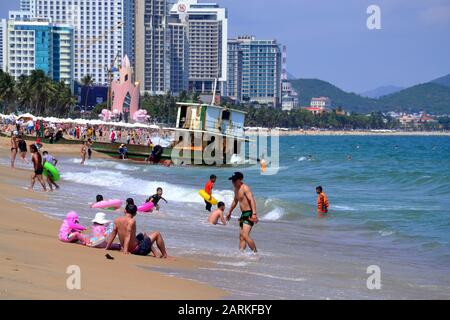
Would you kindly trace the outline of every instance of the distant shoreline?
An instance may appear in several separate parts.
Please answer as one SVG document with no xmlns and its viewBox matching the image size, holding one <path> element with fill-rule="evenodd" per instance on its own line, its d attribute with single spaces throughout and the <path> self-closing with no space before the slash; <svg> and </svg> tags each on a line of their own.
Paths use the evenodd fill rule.
<svg viewBox="0 0 450 320">
<path fill-rule="evenodd" d="M 272 131 L 276 129 L 258 128 L 260 129 L 254 129 L 246 130 L 244 134 L 250 135 L 265 134 L 269 135 L 290 136 L 450 136 L 450 131 L 369 131 L 327 130 L 288 130 L 284 131 L 282 130 L 278 130 L 278 134 Z"/>
</svg>

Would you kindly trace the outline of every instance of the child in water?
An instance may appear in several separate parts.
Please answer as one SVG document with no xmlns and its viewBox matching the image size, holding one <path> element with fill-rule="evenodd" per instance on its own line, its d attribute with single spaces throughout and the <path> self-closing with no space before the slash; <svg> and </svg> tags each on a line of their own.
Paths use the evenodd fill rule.
<svg viewBox="0 0 450 320">
<path fill-rule="evenodd" d="M 226 225 L 226 221 L 224 217 L 225 205 L 223 202 L 219 202 L 218 205 L 218 209 L 217 209 L 209 215 L 208 220 L 209 223 L 215 225 L 217 225 L 219 220 L 220 219 L 223 225 Z"/>
<path fill-rule="evenodd" d="M 321 186 L 317 186 L 319 187 L 316 187 L 316 192 L 318 195 L 317 203 L 318 207 L 318 216 L 319 218 L 323 218 L 328 212 L 329 207 L 329 203 L 327 198 L 324 192 L 323 193 L 323 189 Z"/>
<path fill-rule="evenodd" d="M 83 242 L 83 237 L 81 232 L 87 229 L 84 226 L 80 225 L 78 215 L 76 212 L 72 211 L 67 214 L 60 228 L 59 235 L 59 240 L 63 242 L 70 243 L 79 242 L 77 241 Z"/>
<path fill-rule="evenodd" d="M 164 190 L 160 187 L 157 188 L 157 193 L 153 195 L 148 199 L 147 198 L 146 202 L 153 202 L 155 206 L 156 210 L 158 210 L 159 212 L 160 207 L 158 204 L 160 200 L 164 200 L 167 204 L 168 203 L 166 199 L 162 197 L 163 191 Z"/>
</svg>

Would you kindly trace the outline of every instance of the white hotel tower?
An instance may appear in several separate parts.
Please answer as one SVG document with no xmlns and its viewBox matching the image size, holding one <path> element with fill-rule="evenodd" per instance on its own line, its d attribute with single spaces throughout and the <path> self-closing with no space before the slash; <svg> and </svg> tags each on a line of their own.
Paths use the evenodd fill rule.
<svg viewBox="0 0 450 320">
<path fill-rule="evenodd" d="M 218 80 L 217 90 L 223 95 L 226 95 L 227 64 L 228 17 L 226 8 L 221 8 L 218 4 L 212 3 L 200 3 L 196 0 L 179 0 L 170 11 L 170 16 L 187 22 L 187 38 L 189 45 L 189 90 L 197 92 L 211 93 L 213 89 L 215 80 Z"/>
<path fill-rule="evenodd" d="M 115 61 L 119 62 L 124 55 L 126 46 L 124 41 L 134 41 L 125 37 L 127 33 L 126 28 L 132 28 L 133 24 L 124 17 L 124 11 L 128 2 L 133 0 L 35 0 L 35 5 L 36 17 L 51 18 L 53 23 L 70 24 L 74 29 L 74 74 L 75 80 L 80 80 L 85 76 L 90 74 L 93 78 L 95 83 L 101 85 L 105 85 L 109 84 L 108 71 Z"/>
</svg>

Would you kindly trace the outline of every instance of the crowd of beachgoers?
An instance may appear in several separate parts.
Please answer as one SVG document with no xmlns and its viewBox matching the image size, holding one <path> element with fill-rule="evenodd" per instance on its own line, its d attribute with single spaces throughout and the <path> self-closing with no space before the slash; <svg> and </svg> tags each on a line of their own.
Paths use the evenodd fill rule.
<svg viewBox="0 0 450 320">
<path fill-rule="evenodd" d="M 56 142 L 61 138 L 85 141 L 90 139 L 94 142 L 111 142 L 122 143 L 130 145 L 143 145 L 150 146 L 155 143 L 161 144 L 160 140 L 167 141 L 171 141 L 171 136 L 169 132 L 165 132 L 160 129 L 136 128 L 125 128 L 113 123 L 106 125 L 98 125 L 67 123 L 59 123 L 45 122 L 44 120 L 24 119 L 14 119 L 6 118 L 0 120 L 0 132 L 10 135 L 16 131 L 20 135 L 36 136 L 38 138 L 46 138 Z"/>
</svg>

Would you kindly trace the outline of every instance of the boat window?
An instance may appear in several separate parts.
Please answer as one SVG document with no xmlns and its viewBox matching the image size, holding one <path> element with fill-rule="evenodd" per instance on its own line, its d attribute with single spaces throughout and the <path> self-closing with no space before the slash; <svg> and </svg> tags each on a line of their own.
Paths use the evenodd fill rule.
<svg viewBox="0 0 450 320">
<path fill-rule="evenodd" d="M 186 121 L 187 111 L 187 106 L 181 106 L 180 109 L 181 107 L 180 117 L 179 128 L 183 128 Z"/>
</svg>

